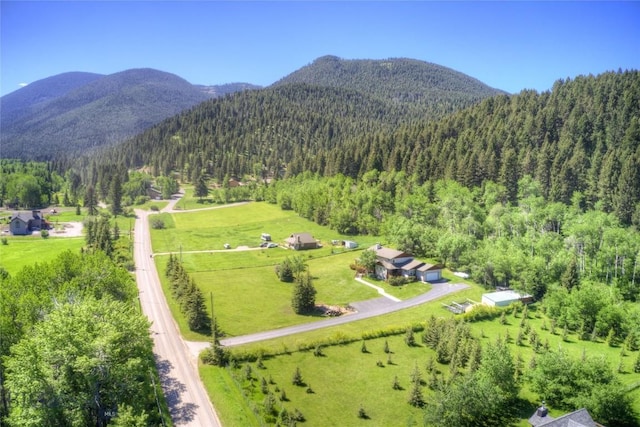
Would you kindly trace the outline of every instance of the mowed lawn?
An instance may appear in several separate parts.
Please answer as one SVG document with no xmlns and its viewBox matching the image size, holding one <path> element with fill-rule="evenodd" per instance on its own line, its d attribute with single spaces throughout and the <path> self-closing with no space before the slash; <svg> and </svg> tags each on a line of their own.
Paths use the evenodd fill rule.
<svg viewBox="0 0 640 427">
<path fill-rule="evenodd" d="M 407 404 L 410 373 L 417 365 L 425 381 L 428 377 L 425 367 L 428 358 L 434 356 L 434 352 L 424 346 L 408 347 L 404 342 L 404 334 L 383 338 L 366 340 L 367 354 L 361 352 L 362 341 L 357 337 L 389 327 L 400 327 L 423 322 L 432 314 L 438 317 L 454 317 L 436 301 L 418 307 L 319 331 L 314 331 L 234 348 L 233 352 L 250 353 L 260 350 L 277 356 L 263 358 L 264 369 L 259 369 L 255 362 L 251 364 L 257 391 L 252 395 L 256 405 L 260 405 L 263 398 L 259 389 L 261 377 L 274 379 L 269 388 L 277 397 L 276 387 L 285 390 L 289 401 L 282 403 L 290 413 L 296 407 L 306 416 L 308 426 L 335 425 L 350 426 L 375 425 L 421 425 L 421 412 Z M 559 329 L 553 335 L 549 329 L 550 320 L 533 308 L 529 312 L 527 323 L 552 350 L 563 349 L 575 359 L 582 357 L 583 352 L 589 357 L 603 357 L 613 371 L 617 369 L 622 359 L 622 373 L 617 374 L 624 384 L 633 388 L 640 380 L 640 374 L 633 373 L 632 366 L 638 351 L 621 353 L 621 347 L 611 347 L 603 342 L 580 341 L 575 334 L 569 334 L 565 342 Z M 508 337 L 512 357 L 522 356 L 525 372 L 534 353 L 527 339 L 519 346 L 515 341 L 522 319 L 522 313 L 515 317 L 509 312 L 504 325 L 497 319 L 470 323 L 473 334 L 485 344 Z M 525 403 L 519 407 L 520 426 L 528 426 L 527 419 L 535 410 L 542 397 L 530 391 L 525 381 L 520 394 Z M 203 367 L 202 373 L 205 378 L 226 378 L 231 383 L 233 371 L 236 381 L 244 371 L 244 364 L 236 370 Z M 324 346 L 322 358 L 314 356 L 313 351 L 296 351 L 301 346 L 313 348 L 314 343 L 328 342 L 337 337 L 355 339 L 352 344 Z M 308 394 L 305 387 L 296 387 L 290 383 L 296 367 L 300 369 L 304 380 L 315 392 Z M 226 400 L 219 388 L 205 381 L 213 401 Z M 640 411 L 640 390 L 636 387 L 630 394 L 636 411 Z M 478 286 L 462 293 L 473 300 L 482 291 Z M 361 404 L 371 419 L 363 420 L 356 417 Z M 396 375 L 403 390 L 393 390 L 391 386 Z M 239 418 L 242 413 L 221 414 L 223 419 Z M 385 341 L 389 342 L 391 363 L 383 350 Z M 438 370 L 448 376 L 448 366 L 437 364 Z M 557 416 L 566 412 L 552 408 L 551 416 Z M 423 386 L 424 397 L 429 400 L 431 391 Z M 249 388 L 248 382 L 242 382 L 242 387 Z M 415 335 L 419 343 L 421 334 Z M 382 362 L 382 367 L 376 365 L 378 361 Z"/>
<path fill-rule="evenodd" d="M 222 206 L 211 209 L 204 209 L 193 212 L 177 212 L 172 214 L 166 229 L 160 230 L 152 230 L 153 252 L 171 252 L 205 250 L 222 250 L 226 242 L 233 248 L 240 246 L 258 247 L 261 241 L 260 237 L 262 233 L 269 233 L 275 243 L 282 244 L 292 233 L 307 232 L 322 242 L 325 250 L 330 251 L 331 240 L 345 240 L 351 237 L 341 235 L 329 229 L 302 218 L 292 211 L 285 211 L 276 205 L 263 202 L 252 202 L 242 205 Z M 362 246 L 372 245 L 377 241 L 375 237 L 359 237 L 358 242 Z"/>
<path fill-rule="evenodd" d="M 8 245 L 0 244 L 0 265 L 12 275 L 18 273 L 23 267 L 37 263 L 44 263 L 49 262 L 56 258 L 59 254 L 67 250 L 78 252 L 85 243 L 84 237 L 50 237 L 45 239 L 39 236 L 12 236 L 6 237 Z"/>
<path fill-rule="evenodd" d="M 296 315 L 291 308 L 291 298 L 294 284 L 280 282 L 275 273 L 275 265 L 296 252 L 275 248 L 261 251 L 231 252 L 207 254 L 182 254 L 183 262 L 205 297 L 209 307 L 210 297 L 213 296 L 215 315 L 221 327 L 228 336 L 236 336 L 279 328 L 318 320 L 318 317 L 307 315 Z M 317 291 L 316 303 L 321 304 L 345 306 L 352 302 L 375 298 L 379 296 L 375 290 L 359 283 L 354 280 L 354 272 L 348 267 L 358 252 L 346 252 L 318 258 L 308 259 L 307 264 Z M 256 266 L 232 267 L 216 270 L 213 267 L 217 258 L 242 258 L 245 254 L 255 260 Z M 206 340 L 205 336 L 189 331 L 177 306 L 173 306 L 173 313 L 181 328 L 182 333 L 187 339 Z M 170 292 L 164 274 L 167 256 L 157 256 L 156 261 L 164 283 L 165 293 Z M 231 260 L 226 259 L 223 264 L 227 266 L 231 265 Z M 197 267 L 201 267 L 201 271 L 192 271 Z"/>
<path fill-rule="evenodd" d="M 161 215 L 166 228 L 151 231 L 157 267 L 163 273 L 170 252 L 182 258 L 183 264 L 205 296 L 208 307 L 213 296 L 215 315 L 223 329 L 230 337 L 315 321 L 318 317 L 295 315 L 290 307 L 293 284 L 279 282 L 274 268 L 287 257 L 302 256 L 307 264 L 317 291 L 316 304 L 346 306 L 351 303 L 379 297 L 376 290 L 354 280 L 355 272 L 349 268 L 365 249 L 379 241 L 377 236 L 360 236 L 354 239 L 359 243 L 359 248 L 351 250 L 332 245 L 330 241 L 351 239 L 298 216 L 295 212 L 282 210 L 277 206 L 262 202 L 254 202 L 222 208 Z M 259 247 L 262 232 L 270 233 L 274 242 L 281 243 L 293 232 L 308 232 L 322 242 L 323 248 L 298 252 L 281 247 L 268 249 Z M 428 284 L 416 282 L 394 288 L 384 281 L 371 281 L 399 299 L 407 299 L 426 292 L 432 287 Z M 207 337 L 189 331 L 177 305 L 170 301 L 174 315 L 184 336 L 191 340 L 206 340 Z M 164 279 L 165 293 L 169 294 L 168 282 Z M 229 243 L 233 249 L 223 250 L 224 243 Z"/>
</svg>

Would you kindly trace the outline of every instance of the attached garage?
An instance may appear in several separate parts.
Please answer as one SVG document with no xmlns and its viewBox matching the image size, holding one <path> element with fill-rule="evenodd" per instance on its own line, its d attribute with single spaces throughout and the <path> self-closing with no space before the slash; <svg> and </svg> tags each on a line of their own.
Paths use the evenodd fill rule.
<svg viewBox="0 0 640 427">
<path fill-rule="evenodd" d="M 433 264 L 424 264 L 416 270 L 416 275 L 417 279 L 426 282 L 434 282 L 438 281 L 442 279 L 442 272 L 443 266 L 439 264 L 431 265 Z"/>
</svg>

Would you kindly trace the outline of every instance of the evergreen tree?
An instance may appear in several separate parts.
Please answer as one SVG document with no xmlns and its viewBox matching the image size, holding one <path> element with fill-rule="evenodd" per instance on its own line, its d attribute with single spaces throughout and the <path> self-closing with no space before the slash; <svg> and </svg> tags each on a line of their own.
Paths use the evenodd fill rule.
<svg viewBox="0 0 640 427">
<path fill-rule="evenodd" d="M 115 216 L 122 213 L 122 205 L 121 207 L 123 193 L 122 192 L 122 185 L 121 181 L 120 176 L 116 174 L 112 179 L 110 189 L 111 209 L 111 213 Z"/>
<path fill-rule="evenodd" d="M 563 274 L 562 273 L 561 281 L 562 285 L 569 290 L 573 289 L 575 287 L 579 284 L 579 274 L 576 257 L 572 257 Z"/>
<path fill-rule="evenodd" d="M 201 174 L 200 174 L 195 182 L 194 195 L 199 198 L 200 202 L 202 199 L 207 197 L 209 193 L 209 189 L 207 185 L 205 177 Z"/>
<path fill-rule="evenodd" d="M 292 300 L 292 309 L 297 314 L 302 314 L 311 312 L 315 307 L 315 300 L 316 290 L 313 285 L 310 273 L 307 271 L 306 275 L 301 275 L 296 281 L 293 291 Z"/>
<path fill-rule="evenodd" d="M 97 215 L 97 205 L 98 205 L 94 188 L 92 185 L 88 185 L 86 190 L 84 200 L 85 207 L 87 207 L 89 216 L 93 216 Z"/>
</svg>

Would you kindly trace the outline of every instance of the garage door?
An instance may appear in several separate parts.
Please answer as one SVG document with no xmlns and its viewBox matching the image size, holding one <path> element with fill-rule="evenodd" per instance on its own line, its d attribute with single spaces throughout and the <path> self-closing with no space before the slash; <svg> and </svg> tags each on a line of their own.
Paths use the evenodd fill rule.
<svg viewBox="0 0 640 427">
<path fill-rule="evenodd" d="M 427 272 L 426 276 L 426 280 L 429 281 L 436 281 L 440 279 L 440 272 Z"/>
</svg>

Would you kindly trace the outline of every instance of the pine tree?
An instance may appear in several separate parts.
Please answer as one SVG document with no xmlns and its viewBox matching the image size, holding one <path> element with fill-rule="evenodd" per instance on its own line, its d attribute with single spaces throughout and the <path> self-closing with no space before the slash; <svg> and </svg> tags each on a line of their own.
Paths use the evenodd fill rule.
<svg viewBox="0 0 640 427">
<path fill-rule="evenodd" d="M 113 178 L 111 182 L 110 190 L 111 208 L 111 213 L 115 216 L 122 213 L 122 207 L 121 205 L 123 193 L 122 192 L 122 186 L 120 176 L 116 174 Z"/>
<path fill-rule="evenodd" d="M 96 199 L 96 193 L 92 185 L 88 185 L 84 197 L 84 205 L 87 209 L 89 215 L 94 216 L 98 214 L 98 202 Z"/>
<path fill-rule="evenodd" d="M 204 198 L 208 196 L 209 192 L 209 190 L 205 179 L 203 175 L 199 175 L 196 181 L 195 182 L 194 195 L 199 198 L 201 202 L 203 197 Z"/>
<path fill-rule="evenodd" d="M 578 286 L 579 282 L 579 274 L 576 257 L 572 257 L 564 272 L 561 277 L 561 282 L 563 286 L 569 290 L 573 289 L 574 287 Z"/>
<path fill-rule="evenodd" d="M 297 280 L 293 290 L 292 301 L 292 309 L 297 314 L 310 313 L 315 307 L 315 300 L 316 290 L 313 285 L 311 275 L 307 270 L 306 274 L 300 276 Z"/>
<path fill-rule="evenodd" d="M 411 405 L 415 407 L 423 407 L 425 403 L 420 384 L 413 381 L 411 389 L 409 393 L 408 402 Z"/>
<path fill-rule="evenodd" d="M 304 386 L 304 382 L 299 367 L 296 367 L 294 374 L 292 378 L 292 384 L 298 386 Z"/>
</svg>

